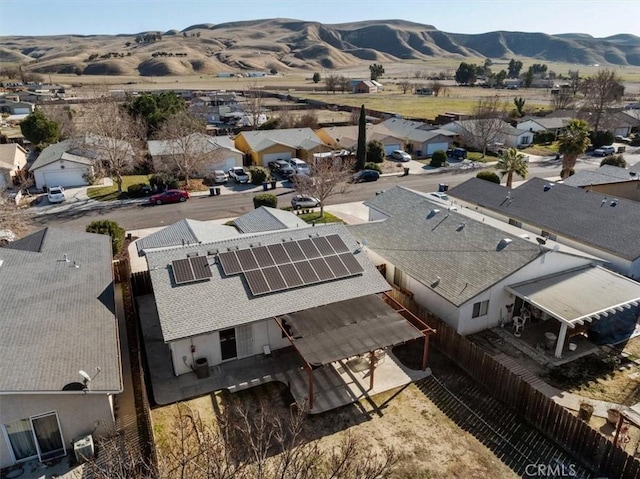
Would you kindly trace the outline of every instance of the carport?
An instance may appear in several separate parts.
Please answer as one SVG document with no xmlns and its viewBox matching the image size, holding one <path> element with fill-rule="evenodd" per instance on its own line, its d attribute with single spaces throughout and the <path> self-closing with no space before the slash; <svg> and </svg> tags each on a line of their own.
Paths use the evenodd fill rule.
<svg viewBox="0 0 640 479">
<path fill-rule="evenodd" d="M 308 374 L 308 387 L 309 409 L 314 408 L 314 370 L 332 363 L 350 358 L 368 358 L 369 368 L 369 390 L 374 388 L 374 373 L 379 356 L 386 348 L 424 337 L 422 369 L 426 370 L 429 338 L 435 331 L 386 294 L 383 296 L 371 295 L 339 302 L 277 317 L 276 322 L 304 361 L 304 367 Z"/>
</svg>

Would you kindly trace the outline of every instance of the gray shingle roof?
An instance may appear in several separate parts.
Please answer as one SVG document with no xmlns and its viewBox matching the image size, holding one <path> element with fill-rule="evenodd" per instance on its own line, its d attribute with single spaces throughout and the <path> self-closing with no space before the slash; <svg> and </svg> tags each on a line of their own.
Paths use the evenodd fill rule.
<svg viewBox="0 0 640 479">
<path fill-rule="evenodd" d="M 272 130 L 256 131 L 245 131 L 240 133 L 245 139 L 250 148 L 254 151 L 259 152 L 274 145 L 279 144 L 298 149 L 310 150 L 323 144 L 320 139 L 311 128 L 295 128 L 291 129 Z"/>
<path fill-rule="evenodd" d="M 0 248 L 0 290 L 2 294 L 0 305 L 0 392 L 61 391 L 66 384 L 83 381 L 77 371 L 84 370 L 93 375 L 97 366 L 102 369 L 91 384 L 92 391 L 120 391 L 122 387 L 117 322 L 115 316 L 115 306 L 111 260 L 111 242 L 107 236 L 74 232 L 48 227 L 44 233 L 35 233 L 36 240 L 32 241 L 27 237 L 15 243 L 13 248 Z M 70 262 L 63 261 L 65 252 Z"/>
<path fill-rule="evenodd" d="M 638 181 L 640 178 L 640 163 L 629 169 L 622 168 L 610 165 L 605 165 L 594 171 L 582 170 L 571 176 L 563 181 L 564 184 L 569 186 L 578 187 L 600 184 L 618 183 L 632 181 Z M 631 173 L 635 173 L 633 176 Z"/>
<path fill-rule="evenodd" d="M 476 221 L 428 200 L 425 196 L 400 187 L 388 190 L 366 203 L 391 216 L 385 220 L 349 226 L 349 231 L 360 241 L 366 240 L 368 249 L 381 256 L 405 273 L 428 287 L 440 277 L 439 283 L 433 290 L 452 304 L 459 306 L 534 260 L 542 253 L 539 246 L 481 222 Z M 513 240 L 505 248 L 498 248 L 499 243 L 504 237 Z M 435 209 L 441 210 L 433 216 L 430 212 Z"/>
<path fill-rule="evenodd" d="M 512 189 L 476 178 L 472 178 L 448 191 L 449 195 L 500 213 L 520 221 L 535 225 L 548 232 L 563 236 L 614 254 L 628 260 L 634 260 L 640 257 L 640 227 L 640 203 L 619 198 L 616 206 L 609 206 L 613 196 L 555 183 L 548 191 L 544 191 L 544 185 L 549 182 L 540 178 L 533 178 L 516 188 Z M 503 201 L 510 190 L 511 202 Z"/>
<path fill-rule="evenodd" d="M 210 222 L 185 219 L 180 221 L 136 241 L 136 247 L 140 256 L 144 255 L 146 251 L 152 249 L 186 245 L 199 243 L 216 241 L 229 238 L 234 237 L 239 235 L 238 231 L 232 226 L 221 225 Z"/>
<path fill-rule="evenodd" d="M 98 135 L 88 134 L 82 137 L 66 140 L 50 145 L 43 150 L 30 168 L 31 171 L 59 160 L 63 159 L 84 164 L 92 164 L 94 159 L 102 155 L 100 153 L 115 147 L 124 152 L 129 151 L 133 156 L 133 148 L 128 142 Z"/>
<path fill-rule="evenodd" d="M 279 230 L 283 229 L 305 227 L 309 225 L 294 214 L 288 211 L 262 206 L 239 217 L 234 220 L 235 226 L 244 234 Z"/>
<path fill-rule="evenodd" d="M 209 244 L 196 245 L 149 252 L 147 256 L 163 337 L 166 342 L 210 332 L 336 302 L 390 290 L 389 285 L 364 254 L 354 255 L 365 271 L 361 275 L 255 297 L 251 296 L 242 274 L 225 277 L 219 265 L 213 263 L 214 258 L 209 256 L 213 277 L 208 281 L 179 285 L 174 284 L 169 266 L 172 260 L 183 258 L 189 253 L 204 255 L 214 249 L 222 251 L 235 247 L 242 249 L 258 243 L 265 245 L 306 238 L 316 234 L 323 236 L 334 234 L 339 234 L 349 249 L 354 252 L 358 246 L 343 224 L 326 225 L 245 236 Z"/>
</svg>

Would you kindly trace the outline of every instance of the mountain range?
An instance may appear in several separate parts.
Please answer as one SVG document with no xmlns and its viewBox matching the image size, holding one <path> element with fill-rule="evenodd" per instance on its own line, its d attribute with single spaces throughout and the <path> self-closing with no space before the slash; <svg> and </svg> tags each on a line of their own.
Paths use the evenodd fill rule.
<svg viewBox="0 0 640 479">
<path fill-rule="evenodd" d="M 268 19 L 217 24 L 197 24 L 182 30 L 115 35 L 11 36 L 0 37 L 0 62 L 12 62 L 38 73 L 68 73 L 104 75 L 135 75 L 150 76 L 204 74 L 272 69 L 282 72 L 297 70 L 337 69 L 376 63 L 415 61 L 426 61 L 436 58 L 466 59 L 473 58 L 509 59 L 514 58 L 588 65 L 640 66 L 640 37 L 628 34 L 621 34 L 603 38 L 595 38 L 586 34 L 573 33 L 553 35 L 538 33 L 499 31 L 480 34 L 445 33 L 432 26 L 401 20 L 381 20 L 329 25 L 292 19 Z"/>
</svg>

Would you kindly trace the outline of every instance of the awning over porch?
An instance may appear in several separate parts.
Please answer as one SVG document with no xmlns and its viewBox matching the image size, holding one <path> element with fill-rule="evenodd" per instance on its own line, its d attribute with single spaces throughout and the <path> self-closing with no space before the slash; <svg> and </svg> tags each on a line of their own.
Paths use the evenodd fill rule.
<svg viewBox="0 0 640 479">
<path fill-rule="evenodd" d="M 285 322 L 283 326 L 288 329 L 293 344 L 307 363 L 315 366 L 326 365 L 339 360 L 370 352 L 378 349 L 403 343 L 413 339 L 423 338 L 424 334 L 411 324 L 400 314 L 388 305 L 377 294 L 348 300 L 278 317 Z"/>
<path fill-rule="evenodd" d="M 505 287 L 508 291 L 521 298 L 532 305 L 571 327 L 589 322 L 632 307 L 636 307 L 640 301 L 640 284 L 632 280 L 598 266 L 586 266 L 520 283 L 515 284 Z"/>
</svg>

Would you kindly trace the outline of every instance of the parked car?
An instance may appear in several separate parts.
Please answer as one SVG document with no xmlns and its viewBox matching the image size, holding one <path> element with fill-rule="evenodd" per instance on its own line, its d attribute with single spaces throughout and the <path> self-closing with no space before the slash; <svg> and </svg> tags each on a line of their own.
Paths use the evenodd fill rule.
<svg viewBox="0 0 640 479">
<path fill-rule="evenodd" d="M 440 200 L 445 201 L 449 201 L 449 198 L 447 194 L 442 192 L 431 192 L 430 195 Z"/>
<path fill-rule="evenodd" d="M 320 206 L 320 200 L 314 197 L 303 195 L 296 195 L 291 199 L 291 204 L 294 209 L 305 208 L 312 208 Z"/>
<path fill-rule="evenodd" d="M 288 162 L 295 171 L 297 173 L 302 174 L 309 175 L 312 173 L 308 164 L 302 160 L 297 158 L 293 158 L 286 161 L 288 161 Z"/>
<path fill-rule="evenodd" d="M 615 153 L 615 147 L 611 145 L 612 146 L 603 146 L 595 150 L 591 153 L 595 156 L 600 156 L 602 157 L 610 155 Z"/>
<path fill-rule="evenodd" d="M 66 197 L 65 198 L 64 188 L 60 186 L 55 187 L 49 187 L 48 189 L 47 196 L 49 203 L 60 203 L 65 201 Z"/>
<path fill-rule="evenodd" d="M 362 170 L 354 174 L 351 181 L 354 183 L 367 182 L 376 181 L 379 179 L 380 175 L 376 170 Z"/>
<path fill-rule="evenodd" d="M 214 183 L 219 184 L 226 183 L 228 180 L 228 175 L 222 170 L 215 170 L 213 176 Z"/>
<path fill-rule="evenodd" d="M 247 183 L 249 180 L 249 176 L 247 172 L 241 167 L 233 167 L 227 171 L 230 178 L 234 179 L 235 183 Z"/>
<path fill-rule="evenodd" d="M 615 141 L 617 142 L 624 143 L 629 143 L 631 142 L 631 138 L 620 135 L 616 135 L 615 137 Z"/>
<path fill-rule="evenodd" d="M 456 159 L 462 160 L 466 159 L 467 155 L 467 150 L 463 148 L 453 148 L 455 149 L 450 149 L 446 152 L 448 157 Z"/>
<path fill-rule="evenodd" d="M 402 150 L 394 150 L 390 155 L 394 160 L 404 162 L 409 161 L 413 158 L 409 154 Z"/>
<path fill-rule="evenodd" d="M 289 163 L 288 161 L 284 160 L 276 160 L 268 163 L 268 167 L 270 168 L 272 172 L 280 174 L 287 178 L 296 173 L 294 169 Z"/>
<path fill-rule="evenodd" d="M 191 197 L 188 192 L 184 190 L 168 190 L 150 197 L 149 202 L 153 204 L 159 205 L 169 203 L 184 202 Z"/>
</svg>

